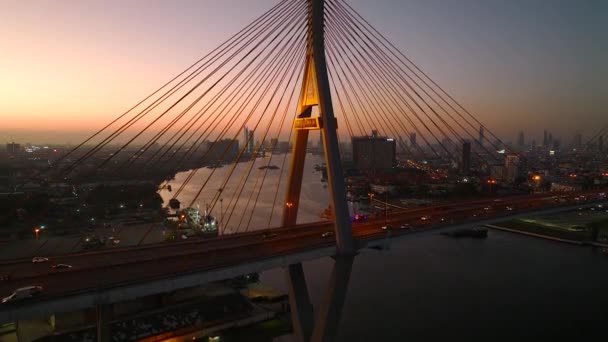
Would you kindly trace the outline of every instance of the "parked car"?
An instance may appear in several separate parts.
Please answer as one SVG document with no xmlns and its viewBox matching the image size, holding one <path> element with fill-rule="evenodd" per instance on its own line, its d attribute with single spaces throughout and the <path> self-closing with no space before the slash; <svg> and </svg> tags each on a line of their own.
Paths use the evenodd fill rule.
<svg viewBox="0 0 608 342">
<path fill-rule="evenodd" d="M 2 303 L 6 303 L 25 299 L 33 297 L 43 292 L 43 286 L 28 286 L 26 287 L 18 288 L 10 295 L 2 299 Z"/>
</svg>

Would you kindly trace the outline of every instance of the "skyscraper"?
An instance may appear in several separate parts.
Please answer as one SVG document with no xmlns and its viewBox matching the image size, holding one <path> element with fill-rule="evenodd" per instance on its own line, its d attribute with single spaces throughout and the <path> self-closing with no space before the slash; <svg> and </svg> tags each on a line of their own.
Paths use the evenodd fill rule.
<svg viewBox="0 0 608 342">
<path fill-rule="evenodd" d="M 254 146 L 254 132 L 247 127 L 245 127 L 244 130 L 244 145 L 247 146 L 245 150 L 245 152 L 252 155 L 255 149 Z"/>
<path fill-rule="evenodd" d="M 13 142 L 11 143 L 7 143 L 6 146 L 6 150 L 9 155 L 14 156 L 20 154 L 21 150 L 21 145 L 17 143 Z"/>
<path fill-rule="evenodd" d="M 525 144 L 524 136 L 524 132 L 522 131 L 521 130 L 518 134 L 518 147 L 523 148 L 524 148 Z"/>
<path fill-rule="evenodd" d="M 506 179 L 508 182 L 513 183 L 518 176 L 519 174 L 519 156 L 515 154 L 508 154 L 506 157 L 505 161 Z"/>
<path fill-rule="evenodd" d="M 479 131 L 479 135 L 478 142 L 480 146 L 483 146 L 484 142 L 484 127 L 482 126 L 480 126 Z"/>
<path fill-rule="evenodd" d="M 412 149 L 416 148 L 417 145 L 416 140 L 416 133 L 412 133 L 414 132 L 410 133 L 410 146 Z"/>
<path fill-rule="evenodd" d="M 371 136 L 352 137 L 352 147 L 353 161 L 356 168 L 360 170 L 368 170 L 372 171 L 385 170 L 391 170 L 396 164 L 396 144 L 395 140 L 390 138 L 379 136 L 377 131 L 373 130 Z"/>
</svg>

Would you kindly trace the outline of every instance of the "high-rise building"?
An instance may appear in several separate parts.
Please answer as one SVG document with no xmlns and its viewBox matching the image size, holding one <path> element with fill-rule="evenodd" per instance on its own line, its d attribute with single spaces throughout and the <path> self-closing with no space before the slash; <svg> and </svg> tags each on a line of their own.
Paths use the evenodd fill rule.
<svg viewBox="0 0 608 342">
<path fill-rule="evenodd" d="M 525 146 L 524 133 L 525 132 L 521 131 L 518 133 L 518 137 L 517 144 L 519 148 L 524 148 Z"/>
<path fill-rule="evenodd" d="M 506 174 L 505 176 L 507 181 L 511 183 L 513 183 L 518 176 L 519 174 L 519 156 L 515 154 L 509 154 L 506 156 L 505 163 L 505 170 Z"/>
<path fill-rule="evenodd" d="M 352 145 L 353 161 L 356 168 L 362 170 L 374 171 L 392 169 L 396 164 L 396 144 L 395 140 L 390 138 L 379 136 L 377 131 L 374 130 L 371 136 L 352 137 Z"/>
<path fill-rule="evenodd" d="M 604 142 L 603 135 L 600 135 L 598 139 L 598 149 L 599 151 L 603 151 L 604 147 Z"/>
<path fill-rule="evenodd" d="M 412 132 L 411 134 L 410 132 L 410 146 L 412 149 L 416 148 L 417 145 L 416 140 L 416 133 Z"/>
<path fill-rule="evenodd" d="M 255 149 L 254 146 L 254 132 L 247 127 L 245 127 L 244 130 L 244 145 L 247 146 L 245 150 L 245 152 L 249 154 L 253 154 Z"/>
<path fill-rule="evenodd" d="M 543 147 L 544 149 L 548 149 L 549 145 L 548 137 L 548 133 L 546 129 L 544 131 L 543 143 Z"/>
<path fill-rule="evenodd" d="M 14 156 L 19 155 L 21 152 L 21 145 L 17 143 L 13 142 L 11 143 L 7 143 L 6 146 L 6 150 L 9 155 Z"/>
<path fill-rule="evenodd" d="M 465 141 L 462 146 L 462 164 L 461 166 L 462 170 L 462 175 L 465 176 L 469 176 L 470 174 L 471 158 L 471 144 L 469 141 Z"/>
<path fill-rule="evenodd" d="M 484 142 L 484 127 L 480 125 L 479 132 L 478 142 L 480 146 L 483 146 Z"/>
</svg>

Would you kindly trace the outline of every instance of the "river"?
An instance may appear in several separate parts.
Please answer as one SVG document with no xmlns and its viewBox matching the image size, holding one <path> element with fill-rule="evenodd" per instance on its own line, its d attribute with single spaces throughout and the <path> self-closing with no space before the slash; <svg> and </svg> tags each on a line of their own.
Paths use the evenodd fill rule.
<svg viewBox="0 0 608 342">
<path fill-rule="evenodd" d="M 608 257 L 599 254 L 588 248 L 564 244 L 497 231 L 490 231 L 486 240 L 452 239 L 437 235 L 404 240 L 393 244 L 390 252 L 364 251 L 355 260 L 339 333 L 339 341 L 464 341 L 518 341 L 525 340 L 542 341 L 567 338 L 571 341 L 601 340 L 608 334 L 605 325 L 608 314 Z M 327 205 L 326 190 L 321 182 L 319 173 L 314 173 L 314 164 L 323 162 L 317 157 L 307 156 L 303 183 L 300 222 L 319 220 L 318 215 Z M 304 263 L 313 304 L 318 304 L 322 298 L 332 264 L 331 259 L 327 258 Z M 278 269 L 265 272 L 261 275 L 262 281 L 287 292 L 284 271 Z M 187 193 L 193 195 L 208 169 L 201 169 L 201 177 L 197 175 L 180 200 L 185 201 Z M 269 212 L 273 197 L 263 196 L 264 208 Z M 176 176 L 174 188 L 186 177 L 183 173 Z M 267 224 L 268 217 L 255 221 Z M 216 171 L 227 172 L 229 165 Z M 171 195 L 160 193 L 166 200 Z M 271 220 L 278 223 L 278 215 Z M 242 163 L 237 168 L 244 168 L 246 164 Z M 210 200 L 209 195 L 200 201 Z M 275 175 L 272 182 L 279 182 Z"/>
</svg>

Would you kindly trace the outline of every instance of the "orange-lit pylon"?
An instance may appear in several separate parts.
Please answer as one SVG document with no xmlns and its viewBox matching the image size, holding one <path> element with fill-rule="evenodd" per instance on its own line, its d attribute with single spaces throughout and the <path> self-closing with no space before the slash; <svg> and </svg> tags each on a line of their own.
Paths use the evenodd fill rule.
<svg viewBox="0 0 608 342">
<path fill-rule="evenodd" d="M 283 218 L 283 226 L 291 226 L 296 224 L 308 138 L 309 130 L 321 130 L 327 168 L 330 201 L 333 212 L 336 241 L 339 253 L 347 255 L 354 253 L 354 248 L 347 204 L 343 174 L 339 153 L 337 131 L 337 122 L 334 116 L 325 57 L 324 38 L 324 0 L 308 0 L 309 12 L 308 48 L 298 109 L 298 115 L 294 123 L 295 136 L 292 150 L 291 161 Z M 312 109 L 314 105 L 318 107 L 319 117 L 312 117 Z"/>
</svg>

